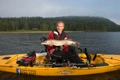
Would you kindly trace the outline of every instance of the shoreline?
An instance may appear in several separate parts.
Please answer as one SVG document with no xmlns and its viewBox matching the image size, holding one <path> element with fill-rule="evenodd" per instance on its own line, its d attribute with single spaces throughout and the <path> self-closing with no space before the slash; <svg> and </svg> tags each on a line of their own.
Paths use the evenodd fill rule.
<svg viewBox="0 0 120 80">
<path fill-rule="evenodd" d="M 0 34 L 4 34 L 5 32 L 5 34 L 10 33 L 22 33 L 20 34 L 25 33 L 48 33 L 52 31 L 0 31 Z M 85 32 L 83 31 L 64 31 L 68 33 L 77 32 Z"/>
<path fill-rule="evenodd" d="M 25 34 L 32 33 L 34 34 L 35 33 L 48 33 L 52 31 L 0 31 L 0 34 L 23 34 L 27 33 Z M 118 31 L 64 31 L 67 33 L 80 32 L 120 32 Z"/>
</svg>

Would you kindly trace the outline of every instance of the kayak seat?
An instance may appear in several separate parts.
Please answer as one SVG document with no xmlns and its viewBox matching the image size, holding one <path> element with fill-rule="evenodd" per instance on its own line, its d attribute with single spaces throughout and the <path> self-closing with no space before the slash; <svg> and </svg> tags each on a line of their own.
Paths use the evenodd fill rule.
<svg viewBox="0 0 120 80">
<path fill-rule="evenodd" d="M 44 61 L 46 61 L 46 63 L 50 62 L 55 63 L 53 62 L 57 63 L 60 63 L 68 61 L 64 58 L 63 57 L 52 54 L 49 56 L 47 53 L 46 58 L 48 59 Z M 41 37 L 40 40 L 40 42 L 43 42 L 48 39 L 45 37 Z M 47 47 L 48 46 L 44 45 L 45 49 L 43 52 L 47 52 Z M 54 57 L 54 58 L 53 59 L 53 57 Z"/>
<path fill-rule="evenodd" d="M 40 40 L 41 43 L 45 41 L 46 40 L 48 39 L 45 37 L 41 37 Z M 47 46 L 45 45 L 44 44 L 45 50 L 43 51 L 47 52 Z"/>
<path fill-rule="evenodd" d="M 68 60 L 69 59 L 63 58 L 63 57 L 52 54 L 51 55 L 51 56 L 46 55 L 48 56 L 46 56 L 47 60 L 47 62 L 58 63 L 65 63 L 66 62 L 67 64 Z"/>
</svg>

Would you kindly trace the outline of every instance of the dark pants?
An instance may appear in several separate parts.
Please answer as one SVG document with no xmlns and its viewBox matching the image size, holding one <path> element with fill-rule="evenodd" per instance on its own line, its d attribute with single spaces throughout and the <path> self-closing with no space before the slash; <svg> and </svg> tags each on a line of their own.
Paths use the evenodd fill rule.
<svg viewBox="0 0 120 80">
<path fill-rule="evenodd" d="M 81 59 L 79 58 L 76 48 L 72 46 L 68 46 L 68 52 L 65 52 L 60 50 L 56 50 L 51 54 L 51 58 L 56 59 L 67 59 L 71 61 L 69 62 L 78 63 L 83 63 Z"/>
</svg>

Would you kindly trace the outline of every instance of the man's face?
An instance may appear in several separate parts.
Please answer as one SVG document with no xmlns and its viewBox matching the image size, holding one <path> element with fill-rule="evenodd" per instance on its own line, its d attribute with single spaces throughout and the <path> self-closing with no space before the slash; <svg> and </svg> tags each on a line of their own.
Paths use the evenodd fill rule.
<svg viewBox="0 0 120 80">
<path fill-rule="evenodd" d="M 64 27 L 64 24 L 62 23 L 58 23 L 57 26 L 57 30 L 59 31 L 63 31 Z"/>
</svg>

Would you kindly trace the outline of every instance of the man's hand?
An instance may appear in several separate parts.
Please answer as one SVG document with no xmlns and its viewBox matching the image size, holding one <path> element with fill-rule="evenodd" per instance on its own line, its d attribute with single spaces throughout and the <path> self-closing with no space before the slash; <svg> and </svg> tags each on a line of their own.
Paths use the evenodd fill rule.
<svg viewBox="0 0 120 80">
<path fill-rule="evenodd" d="M 54 44 L 52 41 L 49 45 L 49 46 L 53 46 Z"/>
<path fill-rule="evenodd" d="M 68 43 L 66 42 L 65 41 L 64 46 L 68 46 Z"/>
</svg>

